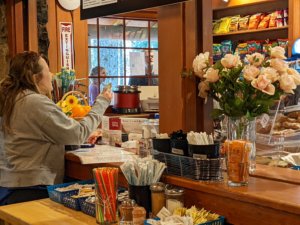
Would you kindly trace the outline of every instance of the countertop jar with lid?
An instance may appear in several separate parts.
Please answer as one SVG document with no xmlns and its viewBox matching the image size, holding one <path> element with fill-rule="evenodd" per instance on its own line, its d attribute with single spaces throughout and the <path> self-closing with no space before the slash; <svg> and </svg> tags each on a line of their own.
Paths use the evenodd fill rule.
<svg viewBox="0 0 300 225">
<path fill-rule="evenodd" d="M 165 206 L 165 184 L 161 182 L 156 182 L 158 183 L 155 183 L 150 186 L 151 194 L 152 212 L 152 216 L 156 216 L 159 211 Z"/>
<path fill-rule="evenodd" d="M 133 218 L 132 214 L 133 210 L 136 205 L 136 203 L 135 201 L 130 199 L 125 199 L 127 200 L 122 201 L 121 205 L 119 206 L 120 214 L 120 225 L 132 225 L 133 223 Z"/>
<path fill-rule="evenodd" d="M 184 189 L 177 187 L 169 185 L 166 185 L 165 192 L 166 203 L 166 207 L 172 214 L 175 209 L 180 207 L 184 207 Z"/>
</svg>

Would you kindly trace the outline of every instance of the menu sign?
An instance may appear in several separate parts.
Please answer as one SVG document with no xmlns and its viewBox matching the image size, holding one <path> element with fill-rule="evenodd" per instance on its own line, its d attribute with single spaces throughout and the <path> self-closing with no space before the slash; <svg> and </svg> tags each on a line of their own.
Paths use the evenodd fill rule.
<svg viewBox="0 0 300 225">
<path fill-rule="evenodd" d="M 80 9 L 81 19 L 87 19 L 105 16 L 134 11 L 149 8 L 155 7 L 163 5 L 172 4 L 186 1 L 188 0 L 81 0 L 81 7 Z"/>
</svg>

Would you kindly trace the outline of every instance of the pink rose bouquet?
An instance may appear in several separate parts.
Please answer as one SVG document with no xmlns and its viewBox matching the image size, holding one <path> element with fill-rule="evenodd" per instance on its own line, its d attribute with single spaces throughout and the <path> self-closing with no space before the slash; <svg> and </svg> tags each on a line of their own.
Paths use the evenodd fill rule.
<svg viewBox="0 0 300 225">
<path fill-rule="evenodd" d="M 224 114 L 231 117 L 239 117 L 246 116 L 249 118 L 253 118 L 269 111 L 269 108 L 274 104 L 275 100 L 279 100 L 280 96 L 286 94 L 294 94 L 293 90 L 300 84 L 300 75 L 296 70 L 289 68 L 287 62 L 283 60 L 286 59 L 285 54 L 285 50 L 281 47 L 275 47 L 270 49 L 269 53 L 270 57 L 266 58 L 263 54 L 255 53 L 246 56 L 243 63 L 238 55 L 226 54 L 223 58 L 211 66 L 209 62 L 209 53 L 201 53 L 193 60 L 193 68 L 194 74 L 200 78 L 200 82 L 198 87 L 199 91 L 199 96 L 203 98 L 210 96 L 218 102 L 221 108 L 214 110 L 213 116 L 218 116 Z"/>
</svg>

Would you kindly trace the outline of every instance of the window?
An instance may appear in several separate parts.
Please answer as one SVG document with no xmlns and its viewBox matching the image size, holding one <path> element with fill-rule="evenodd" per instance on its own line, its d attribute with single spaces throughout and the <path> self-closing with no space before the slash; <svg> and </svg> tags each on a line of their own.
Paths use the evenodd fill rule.
<svg viewBox="0 0 300 225">
<path fill-rule="evenodd" d="M 97 18 L 88 20 L 88 37 L 89 59 L 89 86 L 89 90 L 91 93 L 93 85 L 99 92 L 99 85 L 101 90 L 107 83 L 112 83 L 113 88 L 119 85 L 139 85 L 143 86 L 152 85 L 158 85 L 158 34 L 157 36 L 158 25 L 157 21 L 151 20 L 146 20 L 111 18 Z"/>
</svg>

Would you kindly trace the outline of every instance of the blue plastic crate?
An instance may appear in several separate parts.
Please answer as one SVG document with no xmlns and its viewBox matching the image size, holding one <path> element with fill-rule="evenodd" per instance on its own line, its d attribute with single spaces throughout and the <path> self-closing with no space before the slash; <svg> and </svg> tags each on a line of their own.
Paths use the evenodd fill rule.
<svg viewBox="0 0 300 225">
<path fill-rule="evenodd" d="M 88 198 L 87 197 L 75 198 L 71 196 L 67 196 L 63 198 L 63 205 L 69 208 L 79 211 L 81 210 L 81 206 L 80 201 L 86 201 L 84 200 Z"/>
<path fill-rule="evenodd" d="M 76 183 L 81 184 L 91 184 L 95 182 L 93 180 L 89 180 L 87 181 L 72 182 L 60 184 L 48 186 L 47 187 L 48 194 L 50 199 L 56 202 L 63 204 L 63 200 L 65 197 L 69 197 L 73 195 L 77 195 L 79 191 L 80 190 L 73 190 L 62 192 L 57 191 L 54 189 L 59 188 L 66 187 Z"/>
<path fill-rule="evenodd" d="M 96 212 L 95 205 L 96 204 L 92 203 L 86 201 L 83 201 L 81 205 L 81 211 L 86 214 L 91 216 L 96 217 Z"/>
</svg>

